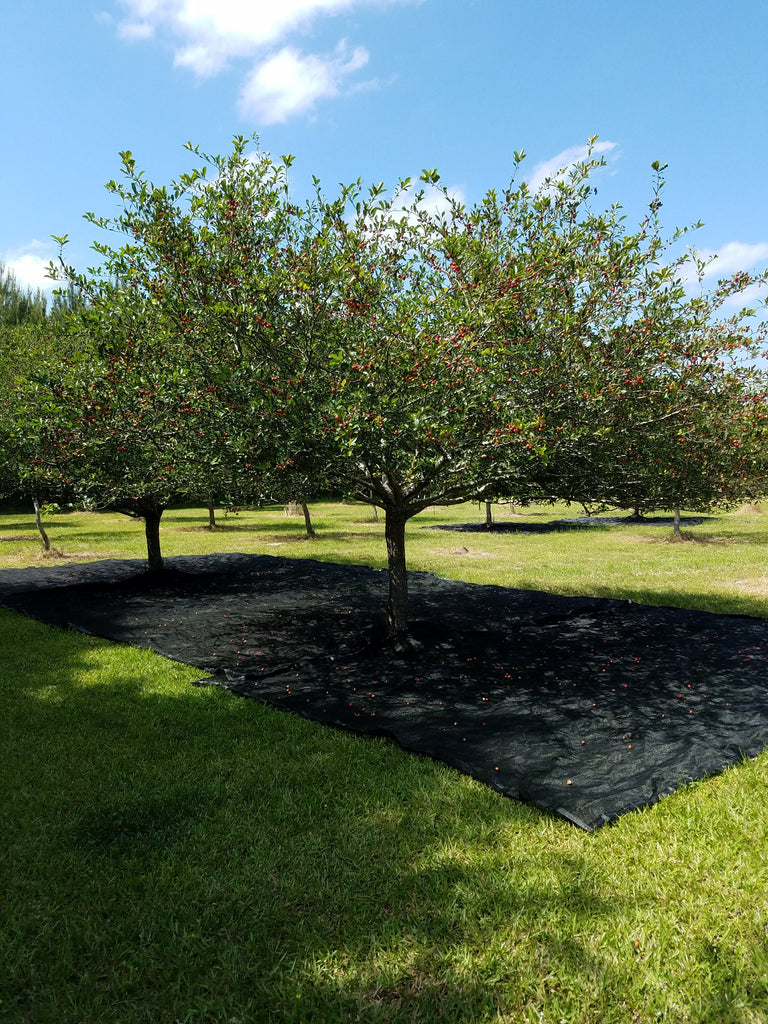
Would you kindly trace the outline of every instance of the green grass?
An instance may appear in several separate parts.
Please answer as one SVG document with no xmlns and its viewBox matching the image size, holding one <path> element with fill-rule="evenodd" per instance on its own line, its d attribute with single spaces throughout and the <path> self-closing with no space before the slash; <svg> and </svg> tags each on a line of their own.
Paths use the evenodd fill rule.
<svg viewBox="0 0 768 1024">
<path fill-rule="evenodd" d="M 654 1021 L 741 1024 L 768 1022 L 768 754 L 744 762 L 589 836 L 549 814 L 512 802 L 442 765 L 403 752 L 385 740 L 359 739 L 215 690 L 189 685 L 200 673 L 145 651 L 124 648 L 0 612 L 0 1020 L 5 1024 L 250 1024 L 254 1022 L 465 1022 L 601 1024 Z M 478 517 L 477 506 L 426 511 L 409 527 L 410 566 L 464 579 L 768 616 L 765 517 L 734 513 L 686 532 L 700 540 L 673 545 L 659 527 L 522 536 L 446 533 L 421 527 Z M 211 533 L 203 511 L 179 510 L 163 517 L 165 554 L 234 550 L 384 565 L 383 529 L 364 507 L 326 504 L 313 507 L 318 540 L 303 540 L 303 523 L 276 508 L 229 518 Z M 119 517 L 71 514 L 49 520 L 51 540 L 65 558 L 142 557 L 141 528 Z M 0 566 L 41 563 L 31 517 L 2 516 L 0 522 Z M 560 508 L 524 510 L 532 522 L 570 513 Z"/>
</svg>

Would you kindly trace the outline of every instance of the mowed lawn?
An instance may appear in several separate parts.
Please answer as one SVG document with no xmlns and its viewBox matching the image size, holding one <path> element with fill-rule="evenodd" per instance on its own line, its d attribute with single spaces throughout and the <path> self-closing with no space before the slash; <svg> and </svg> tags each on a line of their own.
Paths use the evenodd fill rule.
<svg viewBox="0 0 768 1024">
<path fill-rule="evenodd" d="M 0 1020 L 5 1024 L 249 1024 L 253 1022 L 500 1022 L 620 1024 L 655 1021 L 742 1024 L 768 1023 L 768 757 L 764 754 L 697 783 L 590 836 L 551 815 L 506 799 L 445 766 L 403 752 L 383 739 L 360 739 L 212 689 L 191 686 L 200 672 L 152 654 L 49 627 L 0 611 Z M 484 518 L 477 505 L 425 511 L 408 526 L 409 568 L 470 581 L 768 617 L 768 515 L 754 509 L 724 514 L 684 532 L 685 541 L 672 544 L 668 528 L 644 526 L 526 535 L 435 532 L 427 526 Z M 239 551 L 385 566 L 383 527 L 365 506 L 325 503 L 311 506 L 318 539 L 306 541 L 302 521 L 277 507 L 225 516 L 211 532 L 204 509 L 167 512 L 161 530 L 165 555 Z M 0 515 L 0 568 L 143 555 L 142 526 L 116 515 L 74 513 L 52 516 L 46 523 L 55 550 L 44 559 L 31 514 Z M 539 523 L 581 511 L 564 507 L 498 508 L 499 521 Z"/>
</svg>

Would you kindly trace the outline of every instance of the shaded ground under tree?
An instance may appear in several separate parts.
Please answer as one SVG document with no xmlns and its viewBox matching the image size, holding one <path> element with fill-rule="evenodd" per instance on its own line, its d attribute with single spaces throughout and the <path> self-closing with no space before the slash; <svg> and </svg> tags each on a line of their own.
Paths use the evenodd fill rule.
<svg viewBox="0 0 768 1024">
<path fill-rule="evenodd" d="M 382 645 L 386 627 L 381 599 L 384 573 L 369 568 L 257 555 L 221 555 L 172 557 L 165 573 L 144 574 L 139 560 L 0 571 L 0 604 L 57 626 L 73 628 L 155 651 L 211 673 L 202 681 L 327 724 L 392 738 L 404 748 L 442 760 L 509 796 L 558 813 L 582 828 L 594 829 L 635 808 L 652 803 L 686 783 L 763 750 L 768 739 L 768 647 L 763 620 L 589 598 L 575 598 L 444 580 L 427 573 L 412 573 L 413 633 L 421 644 L 400 654 Z"/>
</svg>

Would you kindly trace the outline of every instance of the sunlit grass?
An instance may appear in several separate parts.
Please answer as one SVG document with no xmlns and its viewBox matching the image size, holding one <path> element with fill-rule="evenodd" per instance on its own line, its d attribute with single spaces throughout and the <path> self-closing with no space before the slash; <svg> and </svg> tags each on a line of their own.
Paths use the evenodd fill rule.
<svg viewBox="0 0 768 1024">
<path fill-rule="evenodd" d="M 768 754 L 737 765 L 590 835 L 546 813 L 513 802 L 446 767 L 403 752 L 389 742 L 340 733 L 214 689 L 190 686 L 200 673 L 152 654 L 49 628 L 0 611 L 0 1020 L 11 1024 L 173 1024 L 177 1022 L 475 1022 L 760 1024 L 768 1019 Z M 409 526 L 409 566 L 460 579 L 766 615 L 766 516 L 730 513 L 685 532 L 700 540 L 671 544 L 667 528 L 637 526 L 608 530 L 523 535 L 461 534 L 424 528 L 482 516 L 471 506 L 426 511 Z M 384 565 L 383 528 L 365 507 L 327 503 L 312 507 L 318 539 L 303 539 L 303 523 L 277 507 L 221 520 L 221 528 L 208 532 L 204 510 L 178 510 L 163 517 L 163 542 L 166 555 L 233 550 Z M 51 517 L 47 525 L 60 560 L 143 556 L 141 526 L 116 516 L 71 514 Z M 2 516 L 0 522 L 0 540 L 0 566 L 43 563 L 31 516 Z M 548 521 L 579 509 L 528 508 L 518 521 Z"/>
</svg>

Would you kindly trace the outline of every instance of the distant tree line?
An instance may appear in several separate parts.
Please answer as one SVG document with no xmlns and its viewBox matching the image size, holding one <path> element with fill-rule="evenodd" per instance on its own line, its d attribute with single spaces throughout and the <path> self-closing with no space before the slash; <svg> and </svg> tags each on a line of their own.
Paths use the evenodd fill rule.
<svg viewBox="0 0 768 1024">
<path fill-rule="evenodd" d="M 34 290 L 17 282 L 15 274 L 0 261 L 0 328 L 15 327 L 24 324 L 32 323 L 39 324 L 45 320 L 47 302 L 44 293 L 40 289 Z"/>
</svg>

